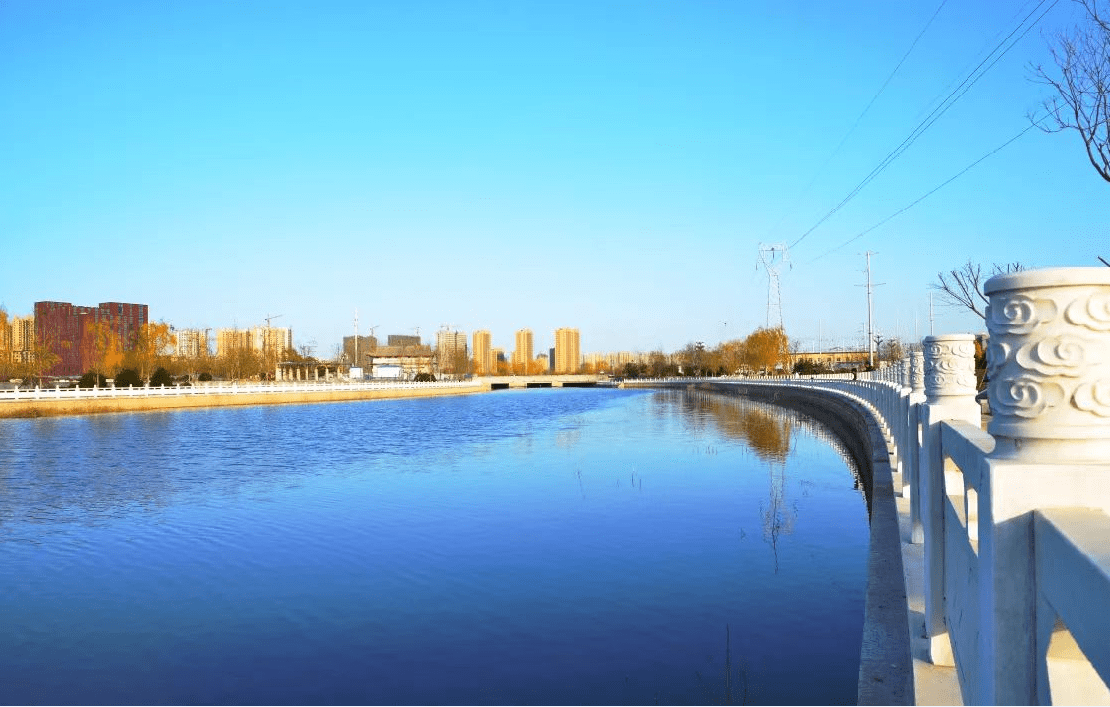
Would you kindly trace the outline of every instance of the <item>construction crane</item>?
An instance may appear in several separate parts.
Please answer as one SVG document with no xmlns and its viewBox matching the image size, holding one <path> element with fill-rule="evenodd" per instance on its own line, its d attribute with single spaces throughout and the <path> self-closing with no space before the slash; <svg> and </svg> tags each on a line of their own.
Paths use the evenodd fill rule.
<svg viewBox="0 0 1110 707">
<path fill-rule="evenodd" d="M 278 315 L 267 315 L 264 319 L 266 322 L 266 327 L 267 331 L 262 335 L 262 348 L 264 353 L 270 353 L 271 346 L 270 337 L 270 329 L 272 329 L 271 322 L 274 319 L 282 317 L 283 313 Z"/>
</svg>

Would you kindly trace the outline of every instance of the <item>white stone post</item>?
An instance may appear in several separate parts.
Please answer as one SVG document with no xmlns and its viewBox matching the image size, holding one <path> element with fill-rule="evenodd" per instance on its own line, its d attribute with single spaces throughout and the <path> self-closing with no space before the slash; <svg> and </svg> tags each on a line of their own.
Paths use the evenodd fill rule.
<svg viewBox="0 0 1110 707">
<path fill-rule="evenodd" d="M 893 432 L 898 446 L 897 457 L 901 481 L 901 488 L 896 490 L 905 498 L 909 498 L 913 495 L 911 467 L 911 458 L 917 448 L 911 444 L 909 419 L 910 409 L 910 395 L 908 369 L 908 361 L 904 358 L 895 363 L 895 405 L 897 418 L 893 423 L 896 428 Z"/>
<path fill-rule="evenodd" d="M 923 351 L 914 351 L 910 357 L 909 402 L 910 408 L 907 422 L 910 448 L 906 454 L 909 469 L 911 532 L 911 542 L 918 544 L 924 541 L 921 512 L 921 433 L 919 428 L 921 423 L 922 405 L 926 400 L 924 383 L 925 367 Z"/>
<path fill-rule="evenodd" d="M 925 637 L 929 643 L 930 660 L 937 665 L 950 665 L 954 663 L 945 617 L 945 508 L 944 461 L 941 451 L 940 422 L 947 420 L 964 421 L 978 426 L 981 421 L 981 407 L 975 402 L 974 337 L 970 333 L 925 337 L 924 344 L 925 379 L 924 383 L 926 402 L 922 407 L 922 425 L 923 441 L 919 462 L 921 489 L 920 497 L 924 548 L 925 614 Z"/>
<path fill-rule="evenodd" d="M 1033 509 L 1051 507 L 1094 507 L 1110 513 L 1110 268 L 1060 268 L 1010 273 L 991 278 L 983 287 L 990 300 L 985 314 L 990 338 L 988 351 L 989 395 L 992 417 L 987 430 L 996 439 L 979 492 L 979 562 L 980 612 L 978 693 L 966 699 L 981 704 L 1033 704 L 1048 697 L 1048 686 L 1042 674 L 1044 649 L 1037 650 L 1037 625 L 1047 623 L 1050 634 L 1055 614 L 1042 597 L 1039 604 L 1034 560 Z"/>
</svg>

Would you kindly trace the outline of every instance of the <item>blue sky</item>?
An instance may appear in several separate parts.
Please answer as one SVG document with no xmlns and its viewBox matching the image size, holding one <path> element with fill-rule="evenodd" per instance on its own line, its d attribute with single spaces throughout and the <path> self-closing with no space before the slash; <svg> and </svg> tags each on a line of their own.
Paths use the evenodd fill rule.
<svg viewBox="0 0 1110 707">
<path fill-rule="evenodd" d="M 253 326 L 269 315 L 325 356 L 351 331 L 357 309 L 362 333 L 419 333 L 428 340 L 439 327 L 492 330 L 494 345 L 512 349 L 515 329 L 532 328 L 538 350 L 551 346 L 556 327 L 578 326 L 584 351 L 677 349 L 689 342 L 737 338 L 766 322 L 767 278 L 757 267 L 759 244 L 794 243 L 781 275 L 784 324 L 791 337 L 828 344 L 860 343 L 867 314 L 863 252 L 872 251 L 876 331 L 909 338 L 929 333 L 929 285 L 938 273 L 966 262 L 1022 262 L 1030 266 L 1097 265 L 1096 254 L 1110 259 L 1110 187 L 1090 168 L 1076 134 L 1030 132 L 887 224 L 853 239 L 1025 129 L 1048 89 L 1030 81 L 1030 63 L 1047 62 L 1046 41 L 1079 18 L 1073 2 L 762 2 L 192 2 L 173 3 L 6 0 L 0 4 L 0 300 L 12 314 L 28 314 L 37 300 L 147 302 L 152 317 L 182 327 Z M 1049 13 L 898 159 L 833 216 L 803 237 L 1029 14 Z M 980 321 L 936 303 L 936 333 L 981 330 Z M 853 124 L 934 14 L 933 22 L 854 130 Z"/>
</svg>

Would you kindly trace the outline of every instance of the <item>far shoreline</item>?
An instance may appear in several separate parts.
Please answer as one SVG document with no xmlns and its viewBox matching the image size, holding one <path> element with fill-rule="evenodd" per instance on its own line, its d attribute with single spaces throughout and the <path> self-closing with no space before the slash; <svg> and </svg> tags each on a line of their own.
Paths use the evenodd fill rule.
<svg viewBox="0 0 1110 707">
<path fill-rule="evenodd" d="M 209 393 L 193 395 L 181 395 L 68 399 L 32 399 L 0 402 L 0 419 L 19 419 L 116 413 L 126 413 L 223 407 L 323 403 L 386 399 L 417 398 L 450 395 L 465 395 L 491 391 L 488 384 L 478 382 L 468 386 L 436 387 L 374 388 L 359 390 L 244 391 L 236 393 Z"/>
</svg>

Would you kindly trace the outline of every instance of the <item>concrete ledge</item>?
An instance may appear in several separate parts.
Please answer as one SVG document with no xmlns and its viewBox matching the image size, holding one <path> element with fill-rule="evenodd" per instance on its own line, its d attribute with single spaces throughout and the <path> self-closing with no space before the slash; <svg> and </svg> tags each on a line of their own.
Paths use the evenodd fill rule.
<svg viewBox="0 0 1110 707">
<path fill-rule="evenodd" d="M 346 391 L 246 392 L 234 394 L 192 394 L 140 397 L 101 398 L 65 400 L 20 400 L 0 403 L 0 418 L 30 418 L 54 416 L 154 411 L 162 410 L 234 406 L 319 403 L 469 394 L 489 391 L 489 386 L 478 383 L 473 386 L 442 388 L 388 388 Z"/>
</svg>

